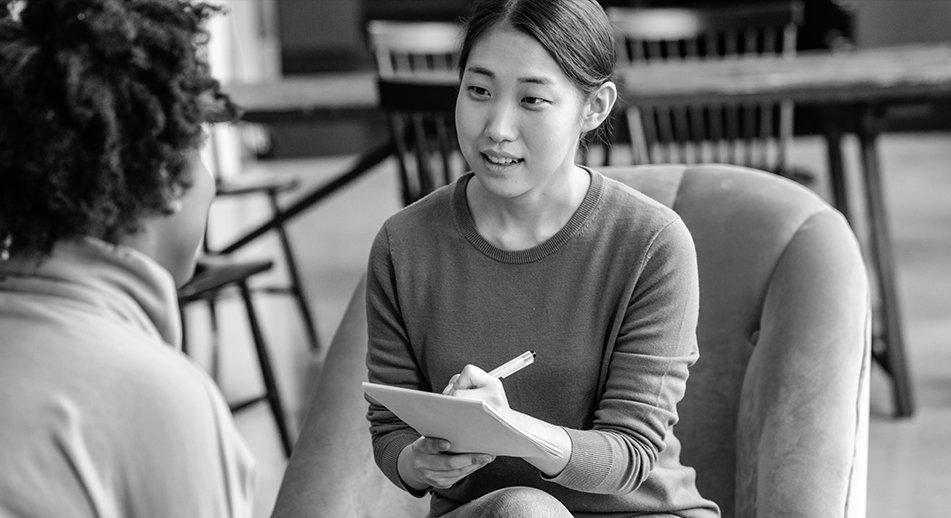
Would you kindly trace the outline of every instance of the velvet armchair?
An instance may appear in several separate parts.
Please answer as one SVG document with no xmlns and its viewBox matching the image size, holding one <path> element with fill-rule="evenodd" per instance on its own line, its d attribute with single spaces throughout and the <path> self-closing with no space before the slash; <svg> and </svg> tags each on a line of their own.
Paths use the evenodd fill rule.
<svg viewBox="0 0 951 518">
<path fill-rule="evenodd" d="M 868 445 L 870 326 L 868 281 L 857 240 L 843 217 L 813 192 L 779 176 L 732 165 L 652 165 L 601 169 L 607 176 L 622 181 L 676 210 L 689 228 L 697 246 L 701 294 L 698 330 L 700 358 L 691 371 L 675 430 L 683 445 L 682 462 L 697 469 L 697 484 L 703 495 L 719 503 L 724 517 L 864 517 Z M 412 498 L 389 483 L 374 464 L 365 414 L 367 409 L 360 382 L 366 379 L 365 359 L 367 342 L 363 284 L 357 288 L 326 357 L 301 434 L 288 465 L 274 511 L 275 517 L 425 517 L 429 500 Z"/>
</svg>

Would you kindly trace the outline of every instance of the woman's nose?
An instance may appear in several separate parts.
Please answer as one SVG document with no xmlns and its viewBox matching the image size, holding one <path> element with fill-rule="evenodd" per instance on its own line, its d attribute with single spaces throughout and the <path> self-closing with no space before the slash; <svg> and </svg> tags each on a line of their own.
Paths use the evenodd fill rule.
<svg viewBox="0 0 951 518">
<path fill-rule="evenodd" d="M 513 141 L 517 136 L 517 124 L 515 111 L 509 107 L 498 103 L 490 113 L 489 117 L 486 124 L 485 133 L 487 137 L 496 142 Z"/>
</svg>

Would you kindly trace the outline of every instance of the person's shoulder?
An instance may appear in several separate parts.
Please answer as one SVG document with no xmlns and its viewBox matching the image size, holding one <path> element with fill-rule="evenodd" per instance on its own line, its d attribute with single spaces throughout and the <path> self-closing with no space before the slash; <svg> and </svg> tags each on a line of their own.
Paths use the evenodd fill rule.
<svg viewBox="0 0 951 518">
<path fill-rule="evenodd" d="M 638 190 L 624 183 L 606 176 L 602 175 L 604 187 L 604 205 L 610 216 L 616 220 L 658 230 L 680 220 L 680 216 L 671 208 Z"/>
<path fill-rule="evenodd" d="M 12 407 L 21 424 L 21 432 L 15 439 L 46 448 L 42 438 L 70 437 L 61 447 L 67 455 L 93 459 L 92 470 L 123 473 L 123 481 L 114 489 L 117 494 L 153 495 L 169 503 L 169 509 L 211 505 L 224 500 L 228 488 L 222 477 L 251 480 L 254 462 L 231 417 L 228 407 L 213 381 L 194 362 L 156 336 L 110 319 L 90 319 L 87 331 L 80 334 L 78 326 L 49 326 L 31 340 L 30 352 L 9 355 L 24 373 L 3 381 L 16 385 L 24 394 Z M 10 410 L 1 397 L 0 407 Z M 243 490 L 235 487 L 234 496 Z"/>
<path fill-rule="evenodd" d="M 165 463 L 188 467 L 186 477 L 194 478 L 193 483 L 212 492 L 244 491 L 240 486 L 229 489 L 223 477 L 232 478 L 241 486 L 253 476 L 254 460 L 232 417 L 228 404 L 215 382 L 196 362 L 181 352 L 156 339 L 138 344 L 121 357 L 122 365 L 116 367 L 101 381 L 95 382 L 109 407 L 102 433 L 114 435 L 114 450 L 137 459 L 136 476 L 142 475 L 143 470 Z"/>
<path fill-rule="evenodd" d="M 622 182 L 604 176 L 605 211 L 608 215 L 601 220 L 615 242 L 620 244 L 613 252 L 619 256 L 624 253 L 639 256 L 639 261 L 646 270 L 661 271 L 675 270 L 689 273 L 696 271 L 696 248 L 691 233 L 683 220 L 676 211 L 644 193 Z"/>
<path fill-rule="evenodd" d="M 455 194 L 459 189 L 457 184 L 465 179 L 460 179 L 455 182 L 438 188 L 422 198 L 398 211 L 387 218 L 378 232 L 376 242 L 385 241 L 389 247 L 401 245 L 408 246 L 412 243 L 419 243 L 435 237 L 454 227 L 453 205 L 455 201 Z"/>
<path fill-rule="evenodd" d="M 49 373 L 42 381 L 61 388 L 75 400 L 85 406 L 121 404 L 130 406 L 153 403 L 162 398 L 177 401 L 196 400 L 196 395 L 208 391 L 207 375 L 191 360 L 162 339 L 157 330 L 146 320 L 127 319 L 107 311 L 99 311 L 91 304 L 53 297 L 46 300 L 20 304 L 21 318 L 11 321 L 9 338 L 19 346 L 7 351 L 11 358 L 26 366 L 43 366 Z M 166 316 L 171 319 L 179 318 L 176 311 Z M 24 381 L 29 378 L 29 373 L 23 373 Z"/>
<path fill-rule="evenodd" d="M 117 365 L 112 375 L 115 382 L 122 382 L 125 388 L 118 397 L 117 403 L 132 408 L 142 405 L 152 410 L 145 419 L 163 420 L 167 425 L 201 428 L 203 424 L 211 426 L 218 418 L 223 409 L 223 398 L 216 385 L 199 365 L 179 351 L 158 340 L 145 340 L 132 350 L 127 350 L 121 365 Z"/>
<path fill-rule="evenodd" d="M 46 356 L 57 355 L 56 369 L 64 372 L 64 379 L 57 381 L 67 388 L 71 384 L 81 384 L 72 396 L 76 404 L 100 415 L 135 416 L 127 425 L 134 426 L 160 423 L 163 428 L 194 429 L 214 422 L 223 408 L 220 391 L 208 375 L 196 362 L 164 341 L 156 334 L 119 320 L 93 317 L 89 321 L 93 327 L 83 332 L 75 321 L 52 327 L 40 336 L 61 344 L 42 346 Z M 75 376 L 80 372 L 86 373 L 81 379 Z"/>
<path fill-rule="evenodd" d="M 385 226 L 390 228 L 415 227 L 421 224 L 435 222 L 433 218 L 448 214 L 451 209 L 453 194 L 457 187 L 457 182 L 439 187 L 429 194 L 396 212 L 387 219 Z"/>
</svg>

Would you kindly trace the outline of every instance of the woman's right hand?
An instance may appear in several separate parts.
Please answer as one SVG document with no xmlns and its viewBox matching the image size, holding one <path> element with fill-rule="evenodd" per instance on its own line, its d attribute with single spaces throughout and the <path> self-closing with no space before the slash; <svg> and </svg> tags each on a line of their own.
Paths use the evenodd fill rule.
<svg viewBox="0 0 951 518">
<path fill-rule="evenodd" d="M 458 481 L 493 461 L 495 456 L 487 454 L 458 454 L 447 451 L 452 447 L 447 440 L 421 437 L 402 450 L 399 457 L 398 466 L 400 476 L 406 485 L 416 490 L 422 490 L 432 487 L 442 489 L 450 487 Z"/>
</svg>

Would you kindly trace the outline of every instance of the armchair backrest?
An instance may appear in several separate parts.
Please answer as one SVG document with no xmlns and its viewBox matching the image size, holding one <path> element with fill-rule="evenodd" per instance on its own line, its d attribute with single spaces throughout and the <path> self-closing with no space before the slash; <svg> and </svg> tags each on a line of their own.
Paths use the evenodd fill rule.
<svg viewBox="0 0 951 518">
<path fill-rule="evenodd" d="M 700 492 L 720 504 L 724 517 L 782 516 L 860 518 L 865 517 L 870 353 L 868 281 L 856 239 L 842 216 L 811 191 L 789 180 L 736 166 L 675 166 L 604 168 L 604 174 L 625 183 L 673 208 L 684 220 L 696 243 L 700 280 L 699 361 L 692 369 L 675 431 L 682 444 L 682 463 L 695 468 Z M 361 383 L 367 376 L 365 364 L 367 337 L 363 283 L 358 287 L 329 350 L 279 494 L 274 517 L 310 516 L 315 509 L 334 517 L 386 516 L 399 518 L 425 515 L 426 501 L 413 499 L 386 480 L 373 461 Z"/>
</svg>

